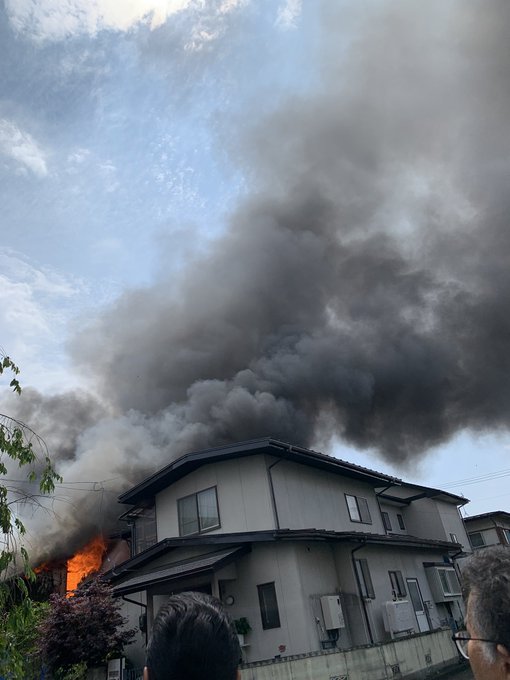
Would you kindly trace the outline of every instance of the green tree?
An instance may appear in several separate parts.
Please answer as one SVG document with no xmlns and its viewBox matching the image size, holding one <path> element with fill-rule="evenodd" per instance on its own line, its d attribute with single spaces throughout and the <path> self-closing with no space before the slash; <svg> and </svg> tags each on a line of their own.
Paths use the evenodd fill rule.
<svg viewBox="0 0 510 680">
<path fill-rule="evenodd" d="M 16 680 L 34 680 L 40 678 L 41 668 L 41 662 L 38 652 L 38 634 L 39 628 L 46 615 L 49 607 L 48 603 L 34 602 L 27 596 L 17 603 L 11 601 L 0 613 L 0 634 L 1 638 L 0 647 L 1 652 L 0 663 L 0 677 L 7 677 Z"/>
<path fill-rule="evenodd" d="M 24 541 L 26 529 L 17 511 L 20 503 L 38 503 L 41 495 L 53 493 L 56 483 L 62 480 L 53 467 L 44 441 L 25 424 L 5 414 L 0 414 L 0 676 L 6 675 L 13 680 L 28 680 L 27 667 L 28 651 L 33 641 L 33 633 L 36 629 L 40 616 L 40 610 L 29 598 L 27 583 L 35 578 Z M 8 376 L 9 386 L 15 393 L 21 394 L 21 387 L 18 379 L 19 368 L 11 359 L 0 351 L 0 376 Z M 9 469 L 14 466 L 22 470 L 27 483 L 17 487 L 8 479 Z"/>
</svg>

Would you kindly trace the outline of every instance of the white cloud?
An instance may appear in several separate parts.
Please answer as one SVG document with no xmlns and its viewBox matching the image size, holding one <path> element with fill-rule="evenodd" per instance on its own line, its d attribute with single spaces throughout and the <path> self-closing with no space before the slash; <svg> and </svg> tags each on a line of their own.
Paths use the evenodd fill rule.
<svg viewBox="0 0 510 680">
<path fill-rule="evenodd" d="M 54 271 L 39 267 L 19 253 L 7 248 L 0 248 L 0 344 L 5 352 L 10 355 L 23 370 L 25 380 L 42 388 L 73 380 L 68 368 L 64 369 L 65 359 L 62 352 L 67 333 L 68 323 L 76 314 L 86 289 L 82 281 L 67 278 Z M 66 378 L 66 370 L 69 374 Z"/>
<path fill-rule="evenodd" d="M 16 161 L 18 165 L 15 172 L 18 174 L 26 174 L 27 169 L 39 177 L 45 177 L 48 173 L 45 155 L 40 147 L 30 134 L 22 130 L 14 123 L 6 119 L 0 119 L 0 153 Z"/>
<path fill-rule="evenodd" d="M 11 24 L 15 30 L 28 34 L 35 40 L 61 40 L 71 36 L 83 34 L 95 35 L 102 30 L 128 31 L 139 23 L 146 23 L 153 29 L 165 23 L 170 17 L 191 8 L 198 13 L 212 11 L 218 16 L 227 14 L 246 2 L 246 0 L 224 0 L 220 3 L 216 0 L 41 0 L 6 0 L 7 13 Z"/>
<path fill-rule="evenodd" d="M 102 179 L 104 189 L 109 193 L 115 191 L 120 185 L 117 179 L 117 169 L 115 165 L 110 161 L 103 162 L 105 163 L 100 163 L 98 167 L 99 173 Z"/>
<path fill-rule="evenodd" d="M 77 147 L 73 152 L 69 153 L 67 160 L 69 164 L 74 164 L 79 165 L 83 164 L 86 159 L 91 155 L 89 149 Z"/>
<path fill-rule="evenodd" d="M 285 2 L 279 7 L 276 21 L 276 25 L 282 28 L 287 29 L 294 28 L 301 13 L 302 9 L 302 0 L 285 0 Z"/>
</svg>

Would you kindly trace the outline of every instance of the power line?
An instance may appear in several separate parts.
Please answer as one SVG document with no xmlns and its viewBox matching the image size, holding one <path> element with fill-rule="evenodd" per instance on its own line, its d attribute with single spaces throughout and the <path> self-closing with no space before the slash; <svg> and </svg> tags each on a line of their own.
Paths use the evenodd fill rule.
<svg viewBox="0 0 510 680">
<path fill-rule="evenodd" d="M 442 487 L 447 488 L 451 488 L 476 484 L 494 480 L 510 476 L 510 469 L 504 469 L 502 470 L 496 471 L 482 475 L 475 476 L 442 484 Z"/>
</svg>

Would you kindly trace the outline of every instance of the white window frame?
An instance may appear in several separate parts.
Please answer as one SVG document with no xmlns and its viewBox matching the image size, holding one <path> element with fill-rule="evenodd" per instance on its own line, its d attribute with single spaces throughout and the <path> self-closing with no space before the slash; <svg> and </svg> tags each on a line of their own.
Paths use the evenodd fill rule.
<svg viewBox="0 0 510 680">
<path fill-rule="evenodd" d="M 456 572 L 453 567 L 436 567 L 443 595 L 449 597 L 460 596 L 462 595 L 461 586 Z"/>
</svg>

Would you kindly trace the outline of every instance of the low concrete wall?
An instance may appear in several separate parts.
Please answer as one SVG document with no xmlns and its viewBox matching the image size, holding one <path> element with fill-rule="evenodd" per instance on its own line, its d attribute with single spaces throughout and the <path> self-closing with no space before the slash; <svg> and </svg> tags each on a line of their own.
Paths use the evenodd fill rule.
<svg viewBox="0 0 510 680">
<path fill-rule="evenodd" d="M 459 656 L 451 637 L 451 631 L 447 629 L 413 636 L 388 643 L 342 651 L 319 652 L 312 654 L 268 660 L 264 662 L 244 664 L 241 672 L 242 680 L 375 680 L 416 679 L 429 677 L 449 667 L 456 667 L 459 662 Z"/>
</svg>

